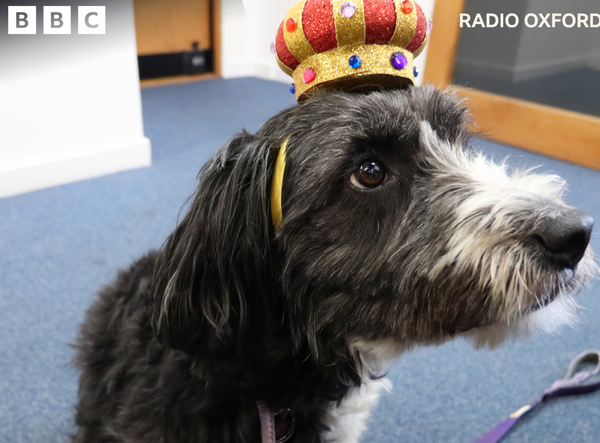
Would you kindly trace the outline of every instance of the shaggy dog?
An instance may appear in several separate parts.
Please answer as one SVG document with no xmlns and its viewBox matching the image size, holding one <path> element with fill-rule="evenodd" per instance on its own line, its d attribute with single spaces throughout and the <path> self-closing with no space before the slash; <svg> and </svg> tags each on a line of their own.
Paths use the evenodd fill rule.
<svg viewBox="0 0 600 443">
<path fill-rule="evenodd" d="M 200 172 L 198 189 L 185 216 L 159 252 L 151 252 L 118 275 L 117 281 L 104 289 L 87 313 L 77 344 L 77 364 L 81 372 L 75 442 L 169 443 L 173 442 L 254 443 L 262 441 L 258 407 L 276 412 L 277 439 L 297 443 L 356 442 L 364 428 L 369 408 L 386 382 L 382 380 L 388 363 L 411 347 L 439 344 L 458 336 L 471 337 L 477 346 L 493 346 L 505 339 L 535 330 L 551 330 L 572 320 L 577 307 L 571 297 L 595 271 L 594 259 L 588 244 L 594 220 L 562 203 L 563 181 L 557 176 L 508 171 L 469 148 L 468 113 L 456 96 L 429 88 L 412 87 L 404 90 L 364 93 L 322 93 L 272 118 L 254 135 L 243 133 L 221 148 Z M 287 139 L 287 160 L 282 190 L 283 224 L 276 230 L 271 219 L 271 184 L 279 149 Z"/>
</svg>

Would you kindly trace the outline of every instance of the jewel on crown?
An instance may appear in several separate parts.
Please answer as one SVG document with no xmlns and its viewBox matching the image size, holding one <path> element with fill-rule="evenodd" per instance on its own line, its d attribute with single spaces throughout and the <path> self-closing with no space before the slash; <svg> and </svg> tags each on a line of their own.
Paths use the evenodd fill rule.
<svg viewBox="0 0 600 443">
<path fill-rule="evenodd" d="M 428 21 L 419 5 L 413 0 L 302 0 L 291 8 L 278 30 L 275 42 L 275 52 L 278 63 L 282 70 L 293 77 L 297 100 L 303 100 L 312 93 L 325 88 L 345 90 L 375 85 L 379 87 L 403 87 L 414 83 L 415 73 L 412 60 L 420 54 L 426 43 L 428 32 Z"/>
</svg>

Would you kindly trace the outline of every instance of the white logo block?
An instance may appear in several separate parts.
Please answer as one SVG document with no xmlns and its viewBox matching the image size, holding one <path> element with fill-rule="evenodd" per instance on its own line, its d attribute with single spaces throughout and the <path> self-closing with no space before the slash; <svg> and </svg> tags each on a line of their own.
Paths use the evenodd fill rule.
<svg viewBox="0 0 600 443">
<path fill-rule="evenodd" d="M 8 6 L 8 34 L 36 34 L 36 6 Z"/>
<path fill-rule="evenodd" d="M 44 34 L 71 34 L 71 6 L 44 6 L 43 25 L 44 23 Z"/>
<path fill-rule="evenodd" d="M 78 6 L 78 34 L 106 34 L 106 6 Z"/>
</svg>

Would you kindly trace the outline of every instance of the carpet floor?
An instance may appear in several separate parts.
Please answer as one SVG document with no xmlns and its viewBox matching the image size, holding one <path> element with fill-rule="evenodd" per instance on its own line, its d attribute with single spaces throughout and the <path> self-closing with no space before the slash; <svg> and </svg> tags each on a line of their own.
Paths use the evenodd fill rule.
<svg viewBox="0 0 600 443">
<path fill-rule="evenodd" d="M 253 79 L 218 80 L 150 88 L 142 90 L 145 132 L 152 141 L 154 162 L 153 166 L 0 200 L 0 443 L 66 443 L 73 429 L 73 412 L 77 387 L 77 374 L 70 364 L 73 352 L 68 345 L 73 342 L 84 312 L 100 287 L 112 279 L 116 272 L 149 249 L 159 247 L 175 225 L 179 209 L 195 187 L 197 172 L 214 151 L 242 128 L 254 131 L 273 114 L 295 103 L 287 85 Z M 491 351 L 476 351 L 465 342 L 457 341 L 435 348 L 420 349 L 408 354 L 390 368 L 389 376 L 395 385 L 392 392 L 385 395 L 374 412 L 364 442 L 385 443 L 471 442 L 513 411 L 537 398 L 554 380 L 563 376 L 569 360 L 584 349 L 600 348 L 600 304 L 598 283 L 580 293 L 581 323 L 556 335 L 542 335 Z M 600 433 L 600 393 L 562 399 L 544 405 L 522 421 L 505 442 L 585 443 L 598 442 Z M 525 167 L 541 165 L 538 170 L 558 172 L 570 184 L 567 201 L 600 220 L 600 172 L 590 170 L 480 139 L 476 144 L 489 155 L 500 160 L 510 155 L 509 164 Z M 591 243 L 600 251 L 599 237 L 594 235 Z"/>
</svg>

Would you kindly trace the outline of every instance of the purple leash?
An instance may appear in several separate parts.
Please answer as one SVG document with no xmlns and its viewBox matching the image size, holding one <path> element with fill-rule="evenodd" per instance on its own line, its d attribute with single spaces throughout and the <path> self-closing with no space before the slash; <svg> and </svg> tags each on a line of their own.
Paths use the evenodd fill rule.
<svg viewBox="0 0 600 443">
<path fill-rule="evenodd" d="M 600 351 L 594 350 L 588 350 L 583 352 L 573 359 L 570 363 L 565 377 L 554 382 L 550 388 L 545 391 L 543 396 L 530 405 L 525 406 L 516 411 L 486 434 L 474 442 L 477 443 L 495 443 L 501 440 L 518 420 L 541 403 L 549 401 L 559 397 L 592 393 L 600 389 L 600 381 L 588 384 L 582 384 L 589 378 L 600 373 Z M 576 372 L 577 367 L 584 362 L 594 362 L 598 365 L 591 371 L 586 371 Z"/>
<path fill-rule="evenodd" d="M 257 407 L 259 414 L 261 426 L 261 443 L 284 443 L 289 442 L 293 435 L 295 430 L 295 420 L 293 411 L 291 409 L 287 408 L 282 409 L 275 413 L 264 404 L 260 402 L 257 402 Z"/>
<path fill-rule="evenodd" d="M 276 443 L 275 430 L 274 415 L 265 405 L 261 403 L 257 403 L 261 425 L 261 437 L 262 435 L 261 443 Z"/>
</svg>

